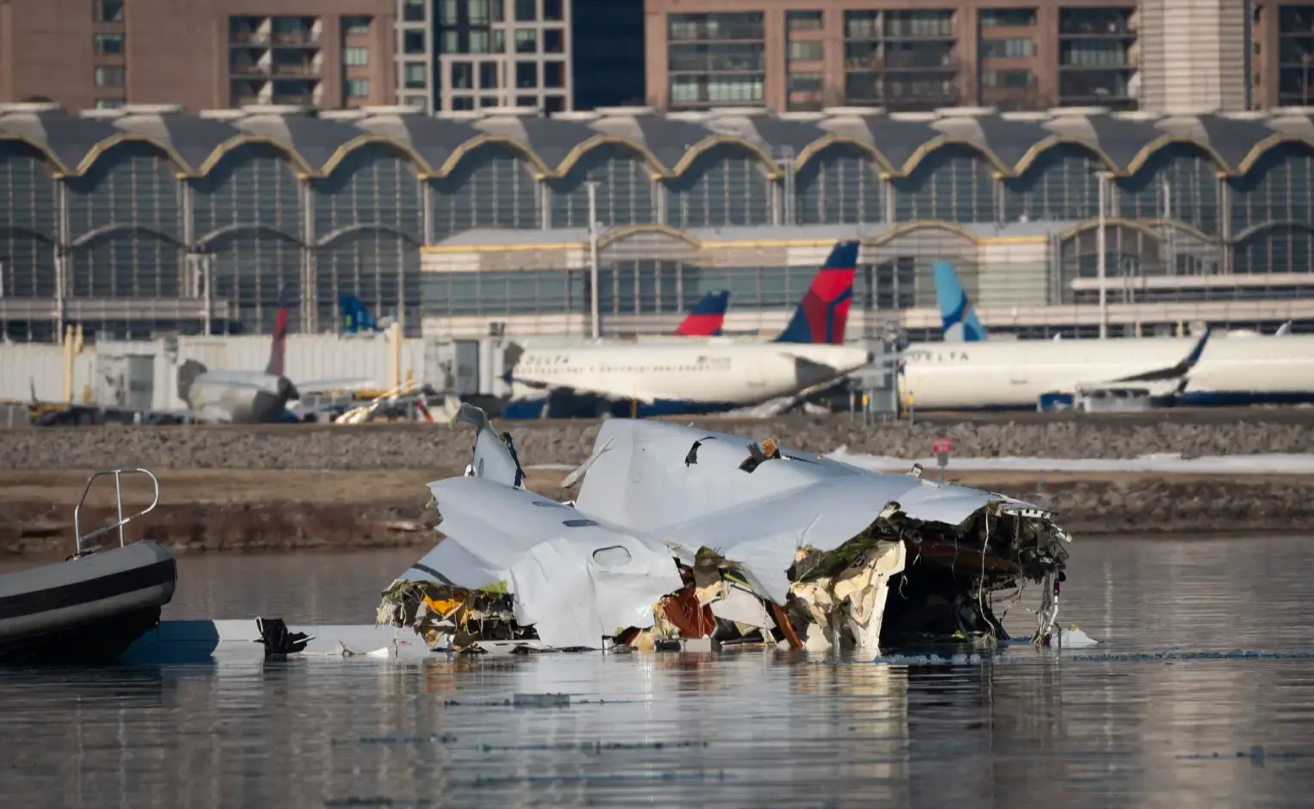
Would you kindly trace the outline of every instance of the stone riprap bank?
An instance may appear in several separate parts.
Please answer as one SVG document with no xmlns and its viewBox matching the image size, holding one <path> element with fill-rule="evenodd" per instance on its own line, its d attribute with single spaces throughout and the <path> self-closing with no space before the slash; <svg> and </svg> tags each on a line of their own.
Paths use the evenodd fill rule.
<svg viewBox="0 0 1314 809">
<path fill-rule="evenodd" d="M 79 427 L 0 430 L 0 469 L 66 469 L 139 465 L 164 468 L 301 469 L 348 470 L 384 469 L 459 469 L 469 462 L 473 438 L 472 429 L 435 425 L 203 427 Z M 908 458 L 929 456 L 932 439 L 942 435 L 952 438 L 956 457 L 1132 458 L 1151 453 L 1179 453 L 1186 457 L 1275 453 L 1314 453 L 1314 427 L 1303 420 L 1266 419 L 1258 415 L 1196 423 L 1167 420 L 1102 419 L 975 421 L 908 426 L 904 423 L 864 426 L 844 415 L 819 418 L 798 417 L 756 420 L 693 420 L 708 428 L 757 438 L 774 437 L 785 446 L 822 453 L 844 446 L 853 452 Z M 503 422 L 498 429 L 510 429 L 524 465 L 576 463 L 588 458 L 599 427 L 598 421 Z"/>
</svg>

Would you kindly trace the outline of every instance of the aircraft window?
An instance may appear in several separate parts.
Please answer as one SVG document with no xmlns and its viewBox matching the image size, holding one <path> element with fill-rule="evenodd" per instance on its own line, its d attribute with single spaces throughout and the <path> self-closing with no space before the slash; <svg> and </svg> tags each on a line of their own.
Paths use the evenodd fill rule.
<svg viewBox="0 0 1314 809">
<path fill-rule="evenodd" d="M 597 522 L 590 519 L 570 519 L 563 521 L 562 524 L 567 527 L 579 527 L 598 526 Z"/>
</svg>

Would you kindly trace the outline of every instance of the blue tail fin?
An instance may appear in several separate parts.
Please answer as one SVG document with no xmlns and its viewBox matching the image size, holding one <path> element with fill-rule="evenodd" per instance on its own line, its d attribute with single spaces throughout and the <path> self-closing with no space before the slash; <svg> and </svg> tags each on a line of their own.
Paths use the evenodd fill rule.
<svg viewBox="0 0 1314 809">
<path fill-rule="evenodd" d="M 936 261 L 933 266 L 933 272 L 938 306 L 942 317 L 945 342 L 968 342 L 985 341 L 987 336 L 974 311 L 966 293 L 953 266 L 948 261 Z"/>
<path fill-rule="evenodd" d="M 843 344 L 852 295 L 859 245 L 857 241 L 837 242 L 797 308 L 787 328 L 776 338 L 775 342 Z"/>
<path fill-rule="evenodd" d="M 343 333 L 373 332 L 378 330 L 375 320 L 363 302 L 357 297 L 353 295 L 341 295 L 340 300 L 340 308 L 343 320 Z"/>
</svg>

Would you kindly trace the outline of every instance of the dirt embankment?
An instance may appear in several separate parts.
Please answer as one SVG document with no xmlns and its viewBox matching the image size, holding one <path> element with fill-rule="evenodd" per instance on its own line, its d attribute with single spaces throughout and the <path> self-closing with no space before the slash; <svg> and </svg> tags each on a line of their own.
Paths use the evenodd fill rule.
<svg viewBox="0 0 1314 809">
<path fill-rule="evenodd" d="M 129 539 L 153 538 L 179 551 L 235 551 L 328 548 L 429 547 L 434 541 L 435 511 L 426 508 L 426 481 L 461 473 L 453 468 L 431 471 L 328 471 L 200 469 L 155 469 L 161 484 L 161 506 L 126 529 Z M 1204 534 L 1250 534 L 1307 530 L 1314 524 L 1314 478 L 1291 476 L 1154 475 L 1110 473 L 1044 473 L 980 472 L 952 475 L 954 482 L 991 489 L 1059 510 L 1061 523 L 1079 538 L 1097 535 Z M 73 508 L 87 475 L 86 469 L 0 472 L 0 554 L 68 555 L 73 549 Z M 100 480 L 81 517 L 84 532 L 113 521 L 113 483 Z M 548 496 L 563 497 L 559 484 L 565 472 L 531 470 L 527 486 Z M 125 483 L 125 511 L 134 512 L 150 500 L 143 479 Z"/>
</svg>

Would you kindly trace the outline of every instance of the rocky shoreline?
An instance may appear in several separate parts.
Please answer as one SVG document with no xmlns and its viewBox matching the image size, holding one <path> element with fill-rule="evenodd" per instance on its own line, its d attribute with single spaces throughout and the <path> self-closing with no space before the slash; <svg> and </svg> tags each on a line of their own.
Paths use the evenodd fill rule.
<svg viewBox="0 0 1314 809">
<path fill-rule="evenodd" d="M 204 483 L 185 479 L 196 470 L 158 470 L 164 495 L 160 507 L 128 530 L 132 538 L 155 539 L 180 552 L 284 551 L 323 549 L 428 548 L 435 540 L 436 513 L 425 509 L 427 480 L 460 471 L 379 473 L 365 472 L 314 473 L 211 469 Z M 950 476 L 952 481 L 1000 492 L 1057 510 L 1061 524 L 1080 540 L 1105 537 L 1258 535 L 1314 531 L 1314 477 L 1285 476 L 1157 475 L 1118 473 L 968 473 Z M 11 481 L 16 473 L 0 474 L 0 555 L 67 555 L 73 548 L 72 512 L 85 472 L 67 469 L 58 485 L 18 486 Z M 564 496 L 559 487 L 564 471 L 530 473 L 528 487 L 550 497 Z M 103 497 L 84 513 L 84 528 L 112 522 L 111 501 Z M 144 502 L 143 492 L 125 495 L 126 504 Z"/>
<path fill-rule="evenodd" d="M 953 438 L 955 454 L 961 457 L 1131 458 L 1152 453 L 1179 453 L 1186 457 L 1272 453 L 1314 453 L 1314 421 L 1266 416 L 1262 413 L 1207 421 L 1183 421 L 1168 417 L 1136 419 L 972 420 L 865 425 L 847 415 L 761 419 L 681 419 L 710 429 L 764 438 L 770 435 L 783 445 L 806 451 L 829 452 L 843 445 L 853 452 L 908 458 L 926 457 L 936 436 Z M 103 426 L 0 430 L 0 469 L 56 469 L 140 465 L 163 468 L 289 469 L 348 470 L 461 468 L 468 462 L 472 439 L 469 429 L 453 430 L 443 425 L 362 425 L 358 426 L 164 427 Z M 498 426 L 512 433 L 523 464 L 578 463 L 590 455 L 600 421 L 510 421 Z"/>
<path fill-rule="evenodd" d="M 0 555 L 69 553 L 72 545 L 72 511 L 88 469 L 144 465 L 160 474 L 162 505 L 141 522 L 137 536 L 156 539 L 179 551 L 236 551 L 427 546 L 434 541 L 432 512 L 425 512 L 425 481 L 458 474 L 470 457 L 472 432 L 431 425 L 385 425 L 358 427 L 115 427 L 0 430 Z M 824 453 L 845 445 L 850 451 L 908 458 L 926 456 L 934 436 L 951 436 L 958 457 L 1130 458 L 1152 453 L 1179 453 L 1186 456 L 1314 452 L 1314 431 L 1306 422 L 1253 417 L 1188 423 L 1160 420 L 972 421 L 864 426 L 848 417 L 700 421 L 707 428 L 759 437 L 773 436 L 785 445 Z M 1314 477 L 1283 475 L 1165 475 L 1134 473 L 953 472 L 950 479 L 1018 497 L 1059 511 L 1061 523 L 1077 536 L 1246 535 L 1314 530 Z M 529 487 L 557 498 L 564 470 L 533 470 L 536 465 L 574 465 L 589 456 L 598 422 L 507 422 L 529 474 Z M 111 513 L 104 492 L 85 516 L 90 526 Z"/>
</svg>

